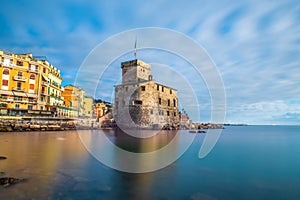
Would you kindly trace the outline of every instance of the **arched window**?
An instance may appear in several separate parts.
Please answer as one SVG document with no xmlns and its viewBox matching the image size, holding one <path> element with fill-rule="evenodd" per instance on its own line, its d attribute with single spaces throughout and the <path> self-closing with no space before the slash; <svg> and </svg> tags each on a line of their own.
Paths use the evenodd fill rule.
<svg viewBox="0 0 300 200">
<path fill-rule="evenodd" d="M 3 72 L 4 75 L 9 75 L 9 70 L 8 69 L 4 69 Z"/>
<path fill-rule="evenodd" d="M 31 80 L 35 80 L 35 75 L 33 74 L 31 74 L 30 77 Z"/>
</svg>

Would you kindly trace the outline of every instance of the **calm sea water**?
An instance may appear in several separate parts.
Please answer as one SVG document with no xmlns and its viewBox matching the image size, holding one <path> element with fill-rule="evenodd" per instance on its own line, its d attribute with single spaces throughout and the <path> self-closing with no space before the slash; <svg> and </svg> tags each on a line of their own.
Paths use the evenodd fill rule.
<svg viewBox="0 0 300 200">
<path fill-rule="evenodd" d="M 219 140 L 211 153 L 203 159 L 198 159 L 198 153 L 205 134 L 198 134 L 190 148 L 174 163 L 158 171 L 141 174 L 134 174 L 117 171 L 102 164 L 87 151 L 81 141 L 76 131 L 64 132 L 51 132 L 9 133 L 0 135 L 0 156 L 5 156 L 9 159 L 0 161 L 0 172 L 5 172 L 7 176 L 28 179 L 26 181 L 7 188 L 0 187 L 0 199 L 210 199 L 230 199 L 234 200 L 239 199 L 300 199 L 300 126 L 246 126 L 242 127 L 227 127 L 223 131 Z M 110 132 L 106 135 L 113 141 L 123 148 L 133 151 L 153 151 L 153 145 L 148 145 L 146 150 L 138 143 L 141 142 Z M 155 144 L 155 148 L 161 148 L 173 137 L 165 133 L 164 136 L 149 140 L 151 144 Z M 98 133 L 86 131 L 81 134 L 96 135 Z M 182 131 L 178 134 L 194 136 L 186 131 Z M 178 138 L 178 146 L 185 142 Z M 113 152 L 108 156 L 114 157 Z"/>
</svg>

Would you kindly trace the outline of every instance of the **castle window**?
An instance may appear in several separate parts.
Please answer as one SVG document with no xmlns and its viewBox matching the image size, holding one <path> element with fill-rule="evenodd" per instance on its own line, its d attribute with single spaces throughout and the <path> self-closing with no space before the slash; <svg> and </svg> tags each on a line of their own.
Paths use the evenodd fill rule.
<svg viewBox="0 0 300 200">
<path fill-rule="evenodd" d="M 151 115 L 153 115 L 153 109 L 151 109 L 150 112 Z"/>
<path fill-rule="evenodd" d="M 161 106 L 161 98 L 158 98 L 158 102 Z"/>
<path fill-rule="evenodd" d="M 145 91 L 145 86 L 141 86 L 141 91 Z"/>
<path fill-rule="evenodd" d="M 170 94 L 172 94 L 172 89 L 170 89 Z"/>
<path fill-rule="evenodd" d="M 176 101 L 177 100 L 173 99 L 173 104 L 175 108 L 176 106 Z"/>
<path fill-rule="evenodd" d="M 170 106 L 170 99 L 168 99 L 168 106 Z"/>
<path fill-rule="evenodd" d="M 162 85 L 162 92 L 164 92 L 164 87 Z"/>
<path fill-rule="evenodd" d="M 176 117 L 176 112 L 174 112 L 174 117 Z"/>
<path fill-rule="evenodd" d="M 170 116 L 170 114 L 168 110 L 167 112 L 167 116 Z"/>
<path fill-rule="evenodd" d="M 133 103 L 133 105 L 142 105 L 142 101 L 140 100 L 134 100 Z"/>
<path fill-rule="evenodd" d="M 159 85 L 157 85 L 157 91 L 159 91 Z"/>
</svg>

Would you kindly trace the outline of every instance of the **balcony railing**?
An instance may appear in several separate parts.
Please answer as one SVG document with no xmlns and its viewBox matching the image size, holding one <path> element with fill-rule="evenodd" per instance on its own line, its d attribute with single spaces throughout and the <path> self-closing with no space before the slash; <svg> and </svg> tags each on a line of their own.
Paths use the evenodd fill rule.
<svg viewBox="0 0 300 200">
<path fill-rule="evenodd" d="M 14 76 L 13 79 L 19 81 L 27 81 L 27 78 L 20 76 Z"/>
<path fill-rule="evenodd" d="M 1 98 L 0 99 L 2 101 L 9 101 L 10 102 L 15 100 L 12 98 L 7 98 L 3 97 Z"/>
<path fill-rule="evenodd" d="M 13 68 L 14 66 L 15 65 L 11 63 L 5 64 L 2 62 L 0 62 L 0 66 L 5 66 L 6 67 Z"/>
<path fill-rule="evenodd" d="M 39 73 L 39 70 L 37 69 L 28 69 L 28 71 L 36 73 Z"/>
<path fill-rule="evenodd" d="M 49 86 L 49 83 L 45 81 L 42 81 L 42 85 L 47 86 Z"/>
<path fill-rule="evenodd" d="M 28 103 L 31 103 L 36 104 L 38 102 L 35 100 L 30 100 L 29 98 Z"/>
<path fill-rule="evenodd" d="M 18 87 L 14 87 L 13 90 L 16 91 L 25 92 L 25 89 L 23 88 Z"/>
<path fill-rule="evenodd" d="M 48 96 L 48 93 L 46 91 L 42 91 L 41 94 L 47 96 Z"/>
</svg>

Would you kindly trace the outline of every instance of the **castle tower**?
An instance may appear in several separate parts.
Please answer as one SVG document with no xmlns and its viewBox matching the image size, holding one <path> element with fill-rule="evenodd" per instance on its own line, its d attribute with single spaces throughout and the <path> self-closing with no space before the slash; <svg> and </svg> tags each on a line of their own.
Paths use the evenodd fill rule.
<svg viewBox="0 0 300 200">
<path fill-rule="evenodd" d="M 122 84 L 135 83 L 141 82 L 144 81 L 148 81 L 150 76 L 150 72 L 151 68 L 150 65 L 140 60 L 135 59 L 135 60 L 124 62 L 121 63 L 122 73 Z"/>
</svg>

